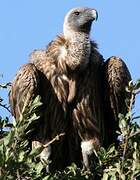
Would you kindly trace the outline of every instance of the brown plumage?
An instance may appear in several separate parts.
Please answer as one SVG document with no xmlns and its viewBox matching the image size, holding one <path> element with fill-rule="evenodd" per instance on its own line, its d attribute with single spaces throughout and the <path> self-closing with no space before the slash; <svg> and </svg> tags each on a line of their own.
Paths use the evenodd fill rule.
<svg viewBox="0 0 140 180">
<path fill-rule="evenodd" d="M 85 168 L 90 168 L 90 157 L 93 153 L 93 149 L 103 145 L 107 147 L 110 144 L 116 141 L 115 131 L 117 128 L 117 116 L 119 112 L 125 113 L 127 110 L 125 99 L 128 95 L 125 89 L 131 79 L 130 74 L 124 62 L 120 58 L 112 57 L 105 62 L 103 58 L 97 50 L 97 46 L 94 42 L 90 40 L 90 30 L 92 21 L 97 18 L 97 13 L 95 10 L 88 8 L 77 8 L 72 10 L 65 16 L 64 27 L 64 35 L 59 36 L 49 44 L 46 50 L 35 50 L 30 56 L 30 62 L 20 68 L 12 84 L 12 88 L 10 94 L 10 101 L 12 112 L 16 119 L 18 119 L 24 104 L 23 98 L 27 100 L 28 104 L 39 94 L 43 103 L 43 107 L 41 110 L 42 117 L 38 120 L 38 125 L 35 129 L 33 137 L 32 135 L 33 146 L 38 142 L 45 144 L 57 135 L 61 133 L 65 133 L 65 136 L 58 142 L 54 143 L 42 152 L 41 157 L 53 160 L 49 168 L 52 169 L 61 169 L 73 162 L 80 166 L 83 164 Z"/>
</svg>

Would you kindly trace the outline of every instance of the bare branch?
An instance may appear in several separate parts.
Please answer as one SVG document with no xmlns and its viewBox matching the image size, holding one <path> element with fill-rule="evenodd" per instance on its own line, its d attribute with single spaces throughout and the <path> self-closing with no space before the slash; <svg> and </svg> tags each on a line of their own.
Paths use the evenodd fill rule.
<svg viewBox="0 0 140 180">
<path fill-rule="evenodd" d="M 10 110 L 9 107 L 6 106 L 6 104 L 1 104 L 0 102 L 0 106 L 7 110 L 10 114 L 11 112 Z"/>
<path fill-rule="evenodd" d="M 140 130 L 130 135 L 128 138 L 130 138 L 137 135 L 138 134 L 140 134 Z"/>
<path fill-rule="evenodd" d="M 6 88 L 10 86 L 11 86 L 11 82 L 8 82 L 8 83 L 1 85 L 3 84 L 0 84 L 0 88 Z"/>
<path fill-rule="evenodd" d="M 137 117 L 133 117 L 132 120 L 135 120 L 140 118 L 140 116 L 135 116 Z"/>
<path fill-rule="evenodd" d="M 48 146 L 56 141 L 59 141 L 61 137 L 65 136 L 65 133 L 61 133 L 58 135 L 46 144 L 42 146 L 45 148 L 48 147 Z"/>
</svg>

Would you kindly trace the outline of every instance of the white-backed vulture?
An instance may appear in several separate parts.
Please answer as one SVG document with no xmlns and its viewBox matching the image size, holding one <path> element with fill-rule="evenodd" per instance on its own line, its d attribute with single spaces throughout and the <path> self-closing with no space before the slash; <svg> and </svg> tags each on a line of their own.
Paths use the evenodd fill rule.
<svg viewBox="0 0 140 180">
<path fill-rule="evenodd" d="M 124 90 L 131 78 L 130 74 L 124 62 L 119 58 L 114 56 L 105 61 L 98 51 L 96 43 L 90 39 L 90 34 L 92 22 L 97 19 L 97 11 L 90 8 L 81 8 L 76 8 L 69 11 L 65 18 L 64 23 L 63 35 L 59 36 L 49 44 L 45 50 L 35 50 L 30 56 L 30 62 L 22 67 L 17 73 L 15 78 L 13 81 L 10 96 L 10 101 L 12 112 L 16 119 L 18 119 L 23 107 L 24 99 L 28 100 L 28 104 L 39 94 L 44 107 L 41 110 L 41 115 L 32 137 L 32 141 L 45 144 L 51 140 L 57 135 L 61 133 L 65 133 L 65 136 L 58 142 L 54 143 L 42 152 L 42 157 L 53 160 L 50 166 L 50 169 L 62 169 L 74 161 L 79 167 L 82 163 L 86 169 L 90 167 L 90 157 L 93 153 L 93 150 L 103 145 L 106 147 L 110 144 L 117 141 L 115 131 L 117 128 L 117 117 L 118 113 L 127 113 L 127 106 L 125 100 L 128 96 L 128 93 Z"/>
</svg>

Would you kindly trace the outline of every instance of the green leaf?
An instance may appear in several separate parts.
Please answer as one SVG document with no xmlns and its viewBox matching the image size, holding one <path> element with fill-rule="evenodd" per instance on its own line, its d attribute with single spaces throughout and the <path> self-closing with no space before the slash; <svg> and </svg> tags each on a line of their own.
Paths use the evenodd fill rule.
<svg viewBox="0 0 140 180">
<path fill-rule="evenodd" d="M 128 120 L 132 117 L 132 112 L 131 111 L 127 113 L 125 117 L 127 121 Z"/>
<path fill-rule="evenodd" d="M 125 118 L 125 116 L 123 114 L 119 113 L 118 116 L 119 120 L 121 120 Z"/>
<path fill-rule="evenodd" d="M 135 84 L 135 88 L 136 90 L 140 88 L 140 79 L 138 79 Z"/>
<path fill-rule="evenodd" d="M 12 129 L 4 139 L 4 142 L 5 146 L 11 146 L 12 142 L 13 144 L 14 142 L 15 131 L 13 130 Z"/>
<path fill-rule="evenodd" d="M 109 174 L 110 180 L 117 180 L 116 173 L 116 171 L 111 171 L 107 174 Z"/>
<path fill-rule="evenodd" d="M 24 151 L 20 151 L 22 152 L 19 152 L 19 156 L 18 161 L 21 162 L 23 161 L 25 156 L 25 152 Z"/>
<path fill-rule="evenodd" d="M 112 145 L 108 148 L 107 154 L 110 155 L 115 151 L 115 147 L 116 146 Z"/>
<path fill-rule="evenodd" d="M 102 179 L 103 180 L 108 180 L 109 176 L 108 173 L 104 173 Z"/>
<path fill-rule="evenodd" d="M 42 105 L 41 99 L 42 98 L 38 95 L 34 100 L 31 105 L 30 107 L 30 111 L 28 112 L 31 112 L 37 108 Z"/>
<path fill-rule="evenodd" d="M 38 163 L 37 164 L 35 167 L 37 174 L 40 174 L 44 167 L 42 163 L 40 162 Z"/>
<path fill-rule="evenodd" d="M 43 146 L 39 146 L 39 147 L 32 149 L 32 150 L 29 155 L 32 157 L 36 157 L 38 155 L 43 151 L 44 147 Z"/>
</svg>

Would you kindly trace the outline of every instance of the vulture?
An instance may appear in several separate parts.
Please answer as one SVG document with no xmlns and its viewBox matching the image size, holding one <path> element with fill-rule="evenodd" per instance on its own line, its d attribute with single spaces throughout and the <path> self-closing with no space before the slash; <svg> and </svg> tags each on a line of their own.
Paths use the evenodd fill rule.
<svg viewBox="0 0 140 180">
<path fill-rule="evenodd" d="M 127 67 L 123 60 L 121 58 L 114 56 L 105 61 L 103 57 L 99 52 L 96 43 L 90 38 L 91 26 L 93 21 L 97 20 L 98 15 L 96 10 L 88 7 L 73 8 L 67 13 L 64 19 L 63 29 L 63 33 L 50 42 L 44 50 L 36 50 L 31 53 L 29 58 L 29 62 L 21 67 L 17 73 L 12 83 L 9 97 L 12 113 L 18 122 L 18 120 L 23 110 L 25 98 L 28 105 L 39 95 L 41 97 L 42 107 L 40 110 L 41 115 L 34 127 L 30 140 L 33 148 L 37 148 L 39 144 L 45 144 L 49 142 L 62 132 L 66 134 L 58 141 L 56 141 L 44 149 L 40 155 L 40 159 L 44 159 L 51 160 L 51 163 L 47 166 L 48 171 L 61 170 L 72 163 L 76 163 L 80 167 L 87 169 L 91 168 L 94 160 L 93 156 L 94 152 L 102 146 L 107 147 L 113 143 L 117 143 L 117 138 L 116 131 L 118 128 L 118 113 L 127 113 L 128 107 L 126 101 L 130 94 L 125 89 L 131 79 L 131 76 Z"/>
</svg>

